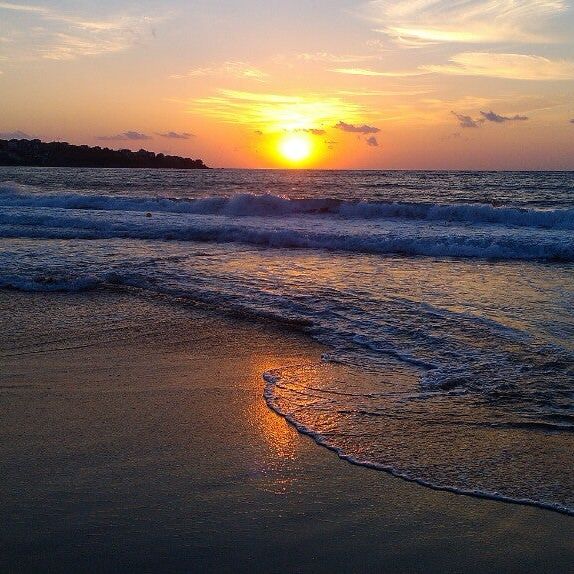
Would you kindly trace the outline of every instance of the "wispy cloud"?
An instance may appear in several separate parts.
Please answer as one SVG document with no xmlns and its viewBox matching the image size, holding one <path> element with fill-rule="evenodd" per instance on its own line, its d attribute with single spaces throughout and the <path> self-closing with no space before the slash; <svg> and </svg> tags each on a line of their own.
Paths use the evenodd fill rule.
<svg viewBox="0 0 574 574">
<path fill-rule="evenodd" d="M 452 111 L 452 113 L 457 119 L 460 128 L 477 128 L 487 122 L 502 124 L 509 122 L 521 122 L 529 120 L 528 116 L 516 114 L 511 116 L 506 116 L 490 111 L 480 111 L 481 118 L 475 119 L 470 116 Z"/>
<path fill-rule="evenodd" d="M 478 128 L 484 120 L 482 119 L 474 120 L 471 116 L 462 114 L 452 111 L 451 113 L 456 117 L 461 128 Z"/>
<path fill-rule="evenodd" d="M 34 5 L 18 4 L 7 2 L 0 2 L 0 9 L 15 11 L 19 12 L 44 13 L 48 13 L 49 11 L 47 8 L 39 6 Z"/>
<path fill-rule="evenodd" d="M 96 41 L 91 38 L 86 38 L 81 36 L 62 33 L 54 33 L 48 43 L 39 47 L 37 51 L 41 58 L 51 60 L 71 60 L 85 56 L 95 56 L 106 53 L 118 52 L 128 48 L 123 38 L 106 38 L 102 37 Z"/>
<path fill-rule="evenodd" d="M 366 141 L 367 145 L 371 147 L 378 147 L 379 145 L 377 138 L 374 136 L 372 136 L 366 139 Z"/>
<path fill-rule="evenodd" d="M 103 136 L 97 136 L 97 139 L 103 141 L 137 141 L 150 140 L 154 138 L 146 134 L 140 132 L 134 131 L 127 131 L 120 134 L 111 135 Z"/>
<path fill-rule="evenodd" d="M 513 116 L 503 116 L 492 111 L 485 112 L 481 111 L 480 113 L 484 119 L 490 122 L 497 123 L 503 123 L 511 121 L 528 121 L 529 117 L 517 114 Z"/>
<path fill-rule="evenodd" d="M 85 56 L 93 56 L 126 50 L 141 41 L 144 36 L 153 34 L 153 23 L 164 18 L 151 18 L 146 16 L 121 14 L 105 19 L 97 19 L 76 15 L 37 5 L 0 2 L 0 17 L 8 19 L 11 13 L 20 14 L 19 18 L 26 18 L 16 26 L 6 28 L 10 30 L 4 40 L 9 46 L 8 56 L 12 61 L 33 59 L 70 60 Z"/>
<path fill-rule="evenodd" d="M 155 132 L 158 136 L 169 139 L 174 139 L 187 140 L 196 136 L 192 133 L 186 132 L 181 132 L 169 131 L 167 132 Z"/>
<path fill-rule="evenodd" d="M 426 70 L 422 69 L 410 71 L 379 71 L 366 68 L 335 68 L 328 71 L 335 73 L 349 75 L 376 77 L 404 77 L 419 76 L 428 73 Z"/>
<path fill-rule="evenodd" d="M 302 53 L 297 55 L 297 59 L 302 61 L 311 62 L 325 63 L 338 64 L 366 62 L 379 59 L 380 55 L 370 54 L 337 54 L 326 52 L 316 52 L 312 53 Z"/>
<path fill-rule="evenodd" d="M 398 43 L 408 46 L 420 46 L 442 43 L 483 43 L 514 42 L 545 43 L 557 41 L 548 29 L 549 22 L 567 10 L 569 5 L 562 0 L 378 0 L 367 3 L 365 10 L 368 16 L 379 26 L 378 30 L 386 34 Z"/>
<path fill-rule="evenodd" d="M 310 128 L 308 129 L 304 129 L 300 131 L 302 131 L 317 136 L 321 136 L 326 134 L 326 130 L 319 128 Z"/>
<path fill-rule="evenodd" d="M 413 89 L 415 90 L 339 90 L 337 93 L 343 96 L 362 97 L 370 98 L 371 97 L 386 97 L 409 96 L 418 96 L 430 93 L 430 89 L 419 90 Z"/>
<path fill-rule="evenodd" d="M 175 74 L 170 78 L 177 79 L 203 77 L 210 76 L 224 76 L 250 79 L 260 81 L 264 81 L 270 76 L 267 73 L 247 63 L 239 61 L 227 61 L 220 65 L 215 66 L 194 68 L 183 74 Z"/>
<path fill-rule="evenodd" d="M 376 127 L 365 125 L 355 125 L 346 123 L 342 121 L 338 121 L 340 122 L 334 126 L 335 128 L 345 132 L 354 133 L 367 134 L 371 134 L 378 133 L 382 130 Z"/>
<path fill-rule="evenodd" d="M 361 105 L 337 97 L 315 93 L 294 96 L 281 94 L 248 92 L 233 90 L 221 89 L 213 96 L 191 100 L 191 111 L 230 123 L 250 126 L 265 131 L 313 129 L 323 125 L 331 125 L 342 116 L 353 119 L 369 114 Z"/>
<path fill-rule="evenodd" d="M 574 80 L 574 62 L 563 60 L 553 60 L 539 56 L 508 53 L 503 54 L 483 52 L 464 52 L 451 57 L 448 64 L 440 65 L 427 65 L 422 68 L 429 72 L 454 75 L 473 76 L 481 76 L 520 80 L 544 81 L 557 80 Z"/>
</svg>

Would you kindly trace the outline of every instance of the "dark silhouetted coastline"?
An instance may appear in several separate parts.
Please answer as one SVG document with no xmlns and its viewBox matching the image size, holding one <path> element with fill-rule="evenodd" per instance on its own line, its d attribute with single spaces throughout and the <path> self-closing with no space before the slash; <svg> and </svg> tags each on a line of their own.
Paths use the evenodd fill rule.
<svg viewBox="0 0 574 574">
<path fill-rule="evenodd" d="M 66 142 L 55 142 L 47 143 L 37 139 L 30 140 L 24 139 L 13 139 L 9 140 L 0 140 L 0 166 L 77 167 L 117 168 L 149 168 L 172 169 L 209 169 L 201 160 L 168 155 L 148 151 L 141 149 L 135 153 L 128 149 L 114 150 L 97 146 L 93 147 L 85 145 L 73 145 Z"/>
</svg>

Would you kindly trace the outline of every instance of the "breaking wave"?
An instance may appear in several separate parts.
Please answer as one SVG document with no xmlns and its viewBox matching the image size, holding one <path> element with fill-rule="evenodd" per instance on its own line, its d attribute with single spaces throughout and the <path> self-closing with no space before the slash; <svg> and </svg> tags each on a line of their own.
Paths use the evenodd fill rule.
<svg viewBox="0 0 574 574">
<path fill-rule="evenodd" d="M 87 210 L 147 212 L 158 212 L 178 214 L 217 215 L 232 217 L 254 216 L 259 217 L 280 217 L 299 215 L 334 216 L 344 219 L 400 219 L 499 225 L 564 230 L 574 230 L 574 209 L 550 209 L 546 210 L 495 206 L 486 204 L 443 204 L 427 203 L 348 201 L 328 198 L 304 199 L 295 199 L 269 194 L 239 194 L 231 196 L 217 196 L 194 199 L 172 198 L 147 198 L 112 195 L 81 194 L 72 192 L 60 193 L 40 193 L 31 188 L 12 183 L 2 183 L 0 187 L 0 206 Z"/>
<path fill-rule="evenodd" d="M 416 225 L 388 226 L 340 226 L 336 222 L 326 225 L 298 221 L 281 225 L 277 223 L 262 225 L 258 222 L 241 222 L 237 220 L 197 218 L 182 221 L 153 219 L 140 216 L 136 219 L 109 218 L 87 215 L 69 215 L 65 213 L 2 213 L 0 217 L 0 237 L 9 238 L 64 239 L 97 239 L 126 238 L 146 240 L 168 240 L 249 244 L 262 247 L 280 248 L 317 249 L 372 254 L 396 254 L 418 256 L 495 259 L 500 260 L 539 260 L 574 262 L 574 241 L 570 234 L 540 234 L 534 238 L 532 234 L 500 231 L 493 233 L 457 227 L 434 227 L 423 229 Z"/>
</svg>

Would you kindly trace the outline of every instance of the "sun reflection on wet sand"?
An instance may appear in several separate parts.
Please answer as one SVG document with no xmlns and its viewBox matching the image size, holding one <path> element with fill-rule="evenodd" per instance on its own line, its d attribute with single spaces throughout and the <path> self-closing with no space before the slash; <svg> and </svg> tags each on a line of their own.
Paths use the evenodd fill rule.
<svg viewBox="0 0 574 574">
<path fill-rule="evenodd" d="M 246 370 L 249 374 L 248 380 L 253 393 L 257 394 L 257 400 L 248 403 L 243 413 L 245 423 L 264 446 L 264 458 L 256 464 L 252 472 L 257 479 L 257 488 L 276 495 L 285 495 L 292 491 L 297 481 L 297 474 L 290 469 L 295 465 L 299 454 L 298 450 L 301 445 L 300 437 L 295 429 L 282 417 L 268 407 L 263 397 L 264 384 L 263 375 L 266 371 L 283 366 L 286 358 L 277 358 L 255 354 L 251 356 L 252 361 L 246 366 Z"/>
<path fill-rule="evenodd" d="M 289 425 L 286 421 L 268 408 L 262 400 L 249 408 L 249 415 L 255 428 L 276 457 L 283 460 L 294 460 L 296 455 L 297 443 L 295 429 Z"/>
</svg>

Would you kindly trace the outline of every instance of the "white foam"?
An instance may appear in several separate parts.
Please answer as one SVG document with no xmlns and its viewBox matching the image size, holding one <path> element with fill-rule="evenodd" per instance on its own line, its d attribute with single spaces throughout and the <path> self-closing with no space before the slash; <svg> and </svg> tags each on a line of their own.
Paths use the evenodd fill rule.
<svg viewBox="0 0 574 574">
<path fill-rule="evenodd" d="M 337 217 L 343 219 L 400 219 L 443 222 L 455 222 L 568 230 L 574 229 L 574 209 L 552 209 L 548 210 L 500 207 L 482 204 L 448 204 L 346 201 L 327 198 L 307 199 L 294 199 L 268 194 L 238 194 L 231 196 L 215 196 L 196 199 L 131 197 L 119 195 L 80 194 L 71 192 L 59 193 L 38 192 L 32 188 L 12 183 L 2 183 L 0 187 L 0 206 L 38 207 L 83 210 L 154 212 L 206 215 L 223 215 L 229 217 L 239 217 L 254 216 L 267 218 L 300 215 L 310 215 L 318 217 Z"/>
<path fill-rule="evenodd" d="M 5 207 L 0 215 L 0 237 L 15 237 L 65 239 L 82 238 L 98 239 L 121 238 L 242 243 L 266 247 L 319 249 L 374 254 L 397 254 L 441 257 L 480 258 L 506 260 L 553 260 L 565 262 L 574 261 L 574 236 L 568 231 L 513 228 L 503 228 L 496 226 L 469 226 L 453 223 L 378 220 L 374 221 L 325 219 L 303 216 L 278 219 L 251 217 L 235 218 L 189 214 L 157 214 L 153 217 L 146 217 L 140 213 L 43 208 Z"/>
<path fill-rule="evenodd" d="M 538 507 L 574 516 L 574 508 L 558 503 L 545 502 L 528 498 L 507 496 L 498 492 L 469 488 L 465 488 L 424 479 L 390 464 L 382 464 L 375 461 L 357 457 L 336 446 L 329 437 L 322 434 L 303 424 L 291 413 L 280 407 L 275 392 L 276 387 L 281 384 L 280 368 L 272 371 L 267 371 L 262 375 L 265 382 L 264 397 L 267 404 L 273 411 L 283 417 L 301 433 L 310 437 L 318 444 L 336 453 L 338 457 L 352 464 L 384 472 L 396 477 L 436 490 L 504 502 Z"/>
</svg>

